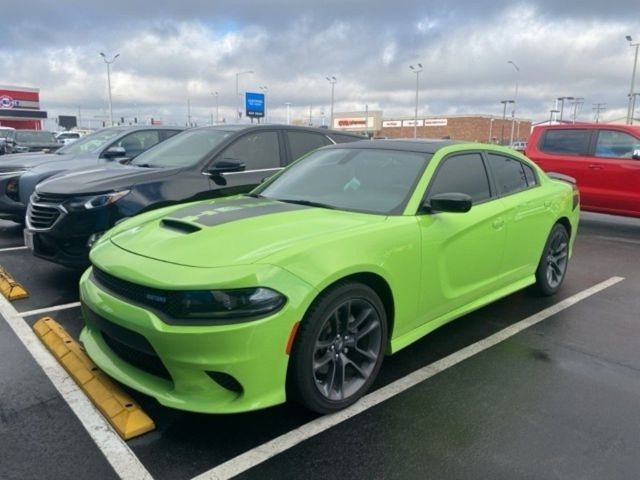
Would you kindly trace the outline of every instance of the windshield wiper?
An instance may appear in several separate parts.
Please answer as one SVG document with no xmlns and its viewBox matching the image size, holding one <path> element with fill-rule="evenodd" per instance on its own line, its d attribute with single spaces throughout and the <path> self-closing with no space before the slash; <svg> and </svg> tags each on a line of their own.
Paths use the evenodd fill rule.
<svg viewBox="0 0 640 480">
<path fill-rule="evenodd" d="M 244 195 L 250 197 L 255 198 L 267 198 L 263 196 L 263 195 L 255 193 L 248 193 Z"/>
<path fill-rule="evenodd" d="M 282 202 L 302 205 L 322 208 L 335 210 L 337 207 L 319 202 L 312 201 L 303 199 L 275 199 Z"/>
</svg>

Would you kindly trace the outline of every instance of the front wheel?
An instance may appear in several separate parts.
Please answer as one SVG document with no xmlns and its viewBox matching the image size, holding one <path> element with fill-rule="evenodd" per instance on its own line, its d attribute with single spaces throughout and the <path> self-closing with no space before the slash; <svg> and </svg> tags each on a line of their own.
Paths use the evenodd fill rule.
<svg viewBox="0 0 640 480">
<path fill-rule="evenodd" d="M 381 366 L 387 339 L 387 320 L 383 304 L 375 292 L 363 283 L 347 282 L 337 285 L 321 295 L 310 308 L 300 326 L 292 352 L 289 381 L 289 388 L 294 397 L 311 410 L 321 413 L 329 413 L 345 408 L 354 403 L 370 388 Z"/>
<path fill-rule="evenodd" d="M 536 286 L 538 291 L 543 294 L 549 296 L 555 294 L 561 286 L 565 278 L 568 265 L 569 253 L 569 235 L 566 228 L 561 224 L 555 224 L 548 238 L 536 272 Z"/>
</svg>

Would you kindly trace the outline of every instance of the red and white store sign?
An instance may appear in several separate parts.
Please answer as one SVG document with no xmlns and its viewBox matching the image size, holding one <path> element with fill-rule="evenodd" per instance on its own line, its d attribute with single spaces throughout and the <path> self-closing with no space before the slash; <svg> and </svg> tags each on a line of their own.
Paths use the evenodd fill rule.
<svg viewBox="0 0 640 480">
<path fill-rule="evenodd" d="M 26 109 L 39 110 L 39 90 L 15 87 L 0 87 L 0 109 L 12 109 L 16 108 L 21 109 Z"/>
</svg>

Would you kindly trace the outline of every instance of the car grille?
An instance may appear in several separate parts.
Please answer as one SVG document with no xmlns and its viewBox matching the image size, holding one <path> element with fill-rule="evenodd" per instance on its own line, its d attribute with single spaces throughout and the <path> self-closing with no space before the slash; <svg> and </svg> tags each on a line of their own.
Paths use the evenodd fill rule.
<svg viewBox="0 0 640 480">
<path fill-rule="evenodd" d="M 176 292 L 149 287 L 137 284 L 117 278 L 93 266 L 93 277 L 97 283 L 119 296 L 132 301 L 136 303 L 146 305 L 166 313 L 173 317 L 178 317 L 181 308 L 179 292 Z"/>
<path fill-rule="evenodd" d="M 120 326 L 106 319 L 83 305 L 83 309 L 92 322 L 99 330 L 105 342 L 112 352 L 124 361 L 136 368 L 150 374 L 167 380 L 172 381 L 171 376 L 152 346 L 145 337 L 133 331 Z"/>
<path fill-rule="evenodd" d="M 30 225 L 34 228 L 41 229 L 50 228 L 59 217 L 61 212 L 58 207 L 65 199 L 62 197 L 57 197 L 49 195 L 37 194 L 32 194 L 27 213 Z"/>
</svg>

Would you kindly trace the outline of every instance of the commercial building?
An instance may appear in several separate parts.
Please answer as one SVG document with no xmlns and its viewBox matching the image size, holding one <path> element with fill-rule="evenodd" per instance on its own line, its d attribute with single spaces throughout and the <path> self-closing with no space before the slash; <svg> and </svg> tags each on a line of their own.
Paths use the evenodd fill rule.
<svg viewBox="0 0 640 480">
<path fill-rule="evenodd" d="M 502 116 L 472 114 L 468 115 L 451 115 L 425 116 L 418 118 L 417 125 L 413 117 L 395 117 L 383 118 L 382 110 L 372 112 L 358 112 L 336 113 L 334 117 L 333 128 L 339 130 L 367 133 L 375 137 L 398 138 L 412 138 L 414 134 L 414 123 L 416 132 L 418 138 L 442 138 L 489 143 L 503 143 L 508 144 L 511 138 L 513 129 L 513 140 L 527 141 L 532 127 L 531 120 L 520 118 L 502 120 Z"/>
<path fill-rule="evenodd" d="M 40 110 L 39 89 L 22 87 L 0 86 L 0 126 L 11 127 L 18 129 L 42 129 L 42 119 L 47 118 L 47 112 Z"/>
</svg>

